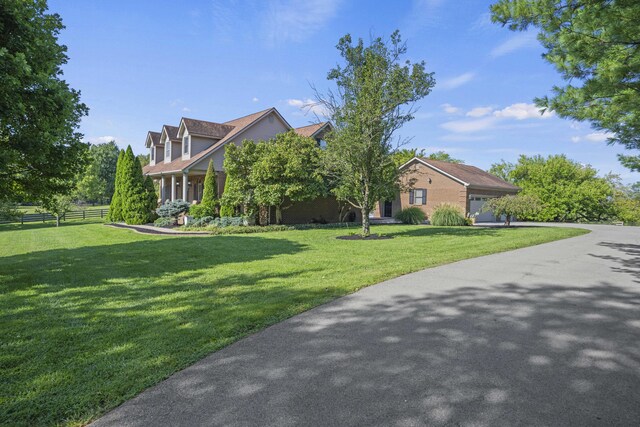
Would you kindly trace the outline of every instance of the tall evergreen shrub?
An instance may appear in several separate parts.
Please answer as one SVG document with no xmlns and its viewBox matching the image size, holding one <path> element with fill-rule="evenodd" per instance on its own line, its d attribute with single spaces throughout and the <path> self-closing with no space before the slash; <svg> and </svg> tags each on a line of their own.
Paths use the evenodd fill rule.
<svg viewBox="0 0 640 427">
<path fill-rule="evenodd" d="M 120 150 L 117 161 L 115 178 L 114 191 L 107 216 L 107 220 L 111 222 L 121 222 L 124 220 L 122 212 L 122 198 L 121 194 L 122 180 L 122 175 L 125 152 L 124 150 Z"/>
</svg>

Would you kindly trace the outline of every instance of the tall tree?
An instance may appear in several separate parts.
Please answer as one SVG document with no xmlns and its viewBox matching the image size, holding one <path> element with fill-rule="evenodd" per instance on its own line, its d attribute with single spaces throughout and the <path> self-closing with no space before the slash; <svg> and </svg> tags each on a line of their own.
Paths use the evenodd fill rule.
<svg viewBox="0 0 640 427">
<path fill-rule="evenodd" d="M 257 153 L 257 144 L 251 140 L 244 140 L 240 146 L 233 144 L 228 144 L 225 148 L 224 169 L 227 176 L 224 191 L 221 202 L 222 207 L 221 211 L 221 216 L 226 216 L 233 207 L 234 211 L 237 206 L 242 206 L 245 215 L 252 217 L 256 216 L 258 212 L 258 206 L 255 198 L 253 186 L 250 179 L 252 168 L 256 161 Z M 224 215 L 222 213 L 224 209 Z"/>
<path fill-rule="evenodd" d="M 128 224 L 144 224 L 151 221 L 150 196 L 146 190 L 142 170 L 139 159 L 134 155 L 130 146 L 128 146 L 124 157 L 121 180 L 122 214 L 124 221 Z"/>
<path fill-rule="evenodd" d="M 90 147 L 89 154 L 90 162 L 85 169 L 77 185 L 77 191 L 80 199 L 91 202 L 98 202 L 102 203 L 110 201 L 113 196 L 117 162 L 119 150 L 115 142 L 112 141 L 107 143 L 92 145 Z"/>
<path fill-rule="evenodd" d="M 81 117 L 87 114 L 88 108 L 80 102 L 80 93 L 72 89 L 62 78 L 62 65 L 67 62 L 66 47 L 58 43 L 58 35 L 64 27 L 59 15 L 47 13 L 47 1 L 2 0 L 0 7 L 0 197 L 10 199 L 21 198 L 40 200 L 71 191 L 75 184 L 74 180 L 84 167 L 88 145 L 82 142 L 82 135 L 77 131 Z"/>
<path fill-rule="evenodd" d="M 554 110 L 559 116 L 579 121 L 590 121 L 593 128 L 610 133 L 609 143 L 623 144 L 627 149 L 640 149 L 640 2 L 633 0 L 606 1 L 602 0 L 500 0 L 491 6 L 492 20 L 515 30 L 521 31 L 533 26 L 539 30 L 538 38 L 546 50 L 543 57 L 554 66 L 568 84 L 562 87 L 553 86 L 553 96 L 537 98 L 535 103 L 544 109 Z M 624 165 L 634 170 L 640 170 L 640 157 L 636 155 L 619 156 Z"/>
<path fill-rule="evenodd" d="M 150 155 L 148 154 L 139 154 L 135 157 L 137 157 L 142 167 L 143 167 L 149 164 L 150 162 Z"/>
<path fill-rule="evenodd" d="M 114 193 L 111 200 L 109 211 L 106 219 L 111 222 L 121 222 L 124 220 L 122 212 L 123 207 L 122 186 L 122 178 L 124 166 L 125 150 L 120 150 L 117 160 L 116 167 L 116 172 L 114 182 Z"/>
<path fill-rule="evenodd" d="M 428 159 L 443 161 L 451 163 L 462 164 L 464 163 L 464 161 L 453 157 L 448 153 L 444 151 L 437 151 L 433 153 L 432 153 L 425 157 Z"/>
<path fill-rule="evenodd" d="M 269 141 L 262 141 L 257 144 L 257 155 L 251 169 L 250 180 L 252 184 L 256 201 L 260 205 L 275 207 L 276 223 L 282 224 L 282 211 L 290 207 L 295 202 L 313 199 L 325 194 L 325 185 L 320 166 L 320 149 L 316 141 L 311 138 L 301 136 L 292 131 L 277 135 Z"/>
<path fill-rule="evenodd" d="M 500 162 L 492 164 L 488 172 L 508 182 L 513 183 L 513 179 L 511 175 L 512 172 L 515 167 L 515 165 L 502 159 Z"/>
<path fill-rule="evenodd" d="M 399 172 L 393 160 L 394 138 L 396 131 L 413 118 L 411 105 L 428 94 L 435 83 L 432 73 L 426 73 L 424 62 L 412 63 L 403 59 L 407 51 L 398 31 L 395 31 L 388 42 L 380 38 L 373 39 L 367 47 L 361 38 L 354 44 L 349 34 L 341 38 L 337 46 L 344 63 L 328 71 L 328 79 L 335 82 L 337 88 L 324 95 L 316 90 L 317 101 L 326 108 L 334 125 L 334 130 L 328 134 L 325 160 L 326 172 L 332 182 L 332 192 L 340 200 L 346 201 L 362 212 L 362 236 L 370 235 L 369 214 L 377 201 L 394 197 L 400 185 Z"/>
</svg>

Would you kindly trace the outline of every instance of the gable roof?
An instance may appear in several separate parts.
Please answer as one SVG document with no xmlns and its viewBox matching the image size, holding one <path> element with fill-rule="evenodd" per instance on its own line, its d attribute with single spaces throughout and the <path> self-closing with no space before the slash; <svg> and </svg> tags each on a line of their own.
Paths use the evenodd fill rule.
<svg viewBox="0 0 640 427">
<path fill-rule="evenodd" d="M 178 137 L 178 127 L 169 125 L 163 125 L 162 132 L 163 133 L 167 132 L 166 133 L 168 138 L 172 141 L 177 142 L 181 142 L 179 138 Z"/>
<path fill-rule="evenodd" d="M 299 135 L 307 137 L 312 137 L 319 132 L 329 125 L 330 127 L 330 122 L 326 121 L 328 122 L 324 122 L 318 123 L 296 128 L 293 130 Z"/>
<path fill-rule="evenodd" d="M 519 187 L 505 181 L 500 178 L 474 166 L 464 164 L 460 164 L 425 158 L 421 158 L 415 157 L 400 167 L 403 168 L 411 163 L 415 160 L 435 170 L 444 174 L 468 187 L 473 188 L 493 189 L 517 191 Z"/>
<path fill-rule="evenodd" d="M 145 146 L 149 148 L 151 144 L 155 145 L 159 145 L 160 137 L 160 132 L 149 131 L 147 135 L 147 139 L 145 142 Z M 151 142 L 149 145 L 149 141 Z"/>
<path fill-rule="evenodd" d="M 212 153 L 229 141 L 251 127 L 254 124 L 264 117 L 273 112 L 277 114 L 282 120 L 288 128 L 292 128 L 282 117 L 276 109 L 272 107 L 252 114 L 228 121 L 221 124 L 233 127 L 223 138 L 216 142 L 211 146 L 193 156 L 189 159 L 183 160 L 179 158 L 168 163 L 161 163 L 152 166 L 148 165 L 143 168 L 143 173 L 148 174 L 152 174 L 174 172 L 178 172 L 187 169 Z M 175 127 L 177 137 L 177 129 Z"/>
<path fill-rule="evenodd" d="M 183 124 L 190 134 L 212 138 L 221 139 L 234 129 L 234 126 L 207 121 L 188 118 L 181 118 L 181 125 Z"/>
</svg>

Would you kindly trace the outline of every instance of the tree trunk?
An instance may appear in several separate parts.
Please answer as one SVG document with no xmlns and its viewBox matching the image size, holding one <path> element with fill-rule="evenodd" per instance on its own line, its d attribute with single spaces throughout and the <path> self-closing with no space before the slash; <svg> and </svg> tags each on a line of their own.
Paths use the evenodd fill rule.
<svg viewBox="0 0 640 427">
<path fill-rule="evenodd" d="M 511 215 L 507 215 L 509 214 L 505 215 L 505 224 L 506 226 L 510 226 L 511 220 Z"/>
<path fill-rule="evenodd" d="M 60 216 L 58 215 L 56 215 L 56 227 L 59 227 L 60 223 Z"/>
<path fill-rule="evenodd" d="M 361 208 L 362 220 L 362 237 L 366 237 L 370 236 L 370 224 L 369 213 L 369 209 L 365 208 Z"/>
<path fill-rule="evenodd" d="M 279 206 L 275 206 L 276 214 L 276 224 L 280 225 L 282 222 L 282 210 L 281 206 L 277 205 Z"/>
</svg>

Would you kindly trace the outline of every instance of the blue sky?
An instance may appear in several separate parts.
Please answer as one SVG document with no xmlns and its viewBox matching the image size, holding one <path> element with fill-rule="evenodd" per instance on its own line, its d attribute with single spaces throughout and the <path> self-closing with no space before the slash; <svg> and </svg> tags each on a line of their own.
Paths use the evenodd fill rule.
<svg viewBox="0 0 640 427">
<path fill-rule="evenodd" d="M 562 83 L 552 66 L 541 59 L 542 50 L 532 33 L 515 33 L 490 23 L 488 9 L 490 1 L 423 0 L 387 2 L 335 0 L 157 1 L 50 0 L 49 9 L 61 15 L 66 28 L 59 39 L 68 46 L 69 62 L 64 68 L 65 78 L 73 87 L 82 91 L 82 99 L 90 108 L 89 116 L 83 119 L 81 130 L 89 142 L 100 142 L 114 138 L 121 147 L 130 144 L 136 152 L 143 152 L 147 130 L 159 130 L 163 124 L 177 125 L 182 116 L 222 122 L 273 106 L 277 108 L 294 127 L 312 123 L 316 117 L 300 107 L 314 98 L 310 83 L 322 90 L 327 88 L 326 72 L 341 60 L 335 47 L 339 38 L 348 32 L 354 37 L 387 36 L 398 28 L 408 44 L 408 58 L 413 61 L 426 60 L 428 70 L 434 72 L 437 83 L 432 93 L 417 105 L 416 119 L 400 130 L 401 137 L 412 138 L 409 146 L 444 151 L 484 169 L 500 159 L 515 161 L 519 154 L 564 154 L 579 162 L 592 165 L 602 173 L 618 172 L 626 183 L 640 180 L 639 173 L 631 173 L 618 164 L 615 154 L 624 152 L 622 147 L 605 145 L 606 135 L 592 130 L 588 123 L 576 123 L 547 114 L 541 117 L 532 103 L 533 97 L 547 95 L 553 85 Z"/>
</svg>

